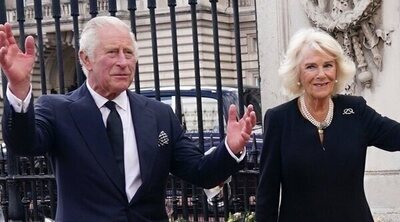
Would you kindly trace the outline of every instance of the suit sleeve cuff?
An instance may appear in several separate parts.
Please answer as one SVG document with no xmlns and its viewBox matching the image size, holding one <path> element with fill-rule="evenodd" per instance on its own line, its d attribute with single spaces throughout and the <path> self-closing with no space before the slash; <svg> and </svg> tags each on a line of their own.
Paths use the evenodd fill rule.
<svg viewBox="0 0 400 222">
<path fill-rule="evenodd" d="M 26 113 L 30 104 L 30 102 L 32 95 L 32 86 L 30 86 L 30 90 L 29 90 L 28 94 L 24 100 L 22 100 L 16 97 L 11 91 L 7 85 L 6 95 L 10 105 L 11 105 L 16 113 Z"/>
<path fill-rule="evenodd" d="M 234 160 L 235 159 L 238 164 L 240 162 L 244 159 L 246 155 L 246 147 L 244 147 L 243 151 L 239 154 L 237 155 L 232 152 L 228 145 L 226 139 L 225 142 L 224 140 L 225 146 L 228 152 L 231 156 Z"/>
</svg>

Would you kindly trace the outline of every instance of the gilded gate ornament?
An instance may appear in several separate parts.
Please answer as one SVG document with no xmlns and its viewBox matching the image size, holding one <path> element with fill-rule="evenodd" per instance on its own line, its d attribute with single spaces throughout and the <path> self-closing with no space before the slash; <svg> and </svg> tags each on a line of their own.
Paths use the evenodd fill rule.
<svg viewBox="0 0 400 222">
<path fill-rule="evenodd" d="M 353 58 L 357 65 L 358 73 L 355 80 L 346 89 L 347 93 L 354 94 L 356 82 L 360 83 L 370 89 L 373 75 L 370 70 L 369 66 L 374 65 L 378 71 L 382 71 L 382 56 L 379 50 L 378 45 L 381 40 L 387 45 L 391 45 L 390 33 L 376 28 L 372 18 L 381 6 L 382 0 L 300 0 L 307 15 L 316 27 L 326 30 L 337 38 L 341 42 L 346 53 L 349 57 Z M 364 54 L 365 51 L 369 51 L 372 56 L 372 62 L 368 62 Z"/>
</svg>

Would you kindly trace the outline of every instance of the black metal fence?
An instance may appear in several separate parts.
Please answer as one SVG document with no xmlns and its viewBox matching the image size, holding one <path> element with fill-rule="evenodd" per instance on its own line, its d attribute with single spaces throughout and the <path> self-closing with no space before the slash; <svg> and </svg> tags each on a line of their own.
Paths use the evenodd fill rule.
<svg viewBox="0 0 400 222">
<path fill-rule="evenodd" d="M 18 37 L 20 47 L 24 48 L 25 30 L 34 23 L 36 29 L 37 51 L 38 59 L 34 73 L 33 87 L 42 94 L 55 93 L 63 94 L 84 82 L 85 78 L 83 74 L 78 59 L 79 41 L 79 30 L 84 22 L 100 13 L 107 13 L 113 16 L 121 16 L 130 21 L 133 33 L 137 34 L 137 3 L 147 4 L 148 12 L 148 23 L 151 33 L 151 48 L 152 68 L 155 92 L 155 98 L 160 100 L 161 95 L 160 84 L 163 80 L 160 76 L 156 13 L 157 6 L 156 0 L 140 1 L 128 1 L 125 9 L 117 8 L 117 0 L 63 1 L 58 0 L 46 1 L 36 0 L 30 1 L 19 0 L 6 2 L 17 9 L 13 11 L 7 7 L 4 0 L 0 4 L 0 24 L 5 23 L 12 15 L 15 20 L 14 27 L 18 27 Z M 41 221 L 45 218 L 54 218 L 57 200 L 56 191 L 56 184 L 48 156 L 28 157 L 15 156 L 3 143 L 0 154 L 0 202 L 5 221 L 13 220 L 30 221 Z M 255 136 L 252 142 L 248 147 L 248 163 L 245 168 L 237 174 L 232 176 L 232 180 L 229 184 L 225 184 L 222 192 L 213 199 L 208 200 L 202 189 L 187 183 L 171 175 L 168 182 L 166 206 L 172 220 L 199 221 L 225 221 L 231 213 L 240 212 L 253 212 L 255 205 L 255 193 L 258 175 L 258 163 L 259 145 Z M 204 134 L 201 96 L 202 86 L 198 26 L 198 0 L 188 0 L 191 23 L 193 75 L 196 94 L 198 132 L 196 136 L 199 146 L 205 150 L 213 137 Z M 212 22 L 212 35 L 214 71 L 215 85 L 218 98 L 218 131 L 215 138 L 223 138 L 225 133 L 223 111 L 221 64 L 220 45 L 218 0 L 210 0 L 208 7 Z M 251 1 L 227 0 L 224 4 L 232 9 L 234 41 L 234 68 L 235 76 L 229 77 L 237 80 L 236 85 L 238 92 L 238 102 L 240 115 L 244 114 L 244 107 L 242 61 L 239 7 Z M 167 5 L 169 9 L 170 38 L 172 51 L 173 73 L 173 84 L 176 93 L 175 100 L 175 112 L 182 123 L 182 115 L 180 89 L 181 82 L 177 30 L 176 10 L 177 2 L 173 0 L 166 0 L 162 3 Z M 57 77 L 58 90 L 48 89 L 48 66 L 45 62 L 49 56 L 44 50 L 49 43 L 43 37 L 43 27 L 49 27 L 49 20 L 45 20 L 46 26 L 42 24 L 45 17 L 52 17 L 51 26 L 55 34 L 55 60 L 58 73 Z M 73 49 L 75 70 L 72 70 L 73 81 L 66 84 L 67 71 L 64 69 L 66 57 L 62 42 L 67 38 L 61 30 L 62 24 L 67 21 L 72 24 L 72 30 L 73 36 L 71 42 Z M 140 59 L 135 74 L 134 90 L 140 94 L 142 80 Z M 33 12 L 35 22 L 29 25 L 26 19 Z M 2 74 L 3 95 L 5 95 L 6 79 Z M 87 8 L 90 15 L 85 17 L 80 10 Z M 65 19 L 65 11 L 69 13 L 69 17 Z M 30 3 L 31 10 L 26 6 Z"/>
</svg>

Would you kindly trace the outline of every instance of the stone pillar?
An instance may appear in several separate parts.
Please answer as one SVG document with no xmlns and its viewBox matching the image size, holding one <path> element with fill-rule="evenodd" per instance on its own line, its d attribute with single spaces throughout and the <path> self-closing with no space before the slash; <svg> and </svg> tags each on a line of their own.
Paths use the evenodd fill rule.
<svg viewBox="0 0 400 222">
<path fill-rule="evenodd" d="M 16 8 L 16 1 L 14 0 L 5 0 L 5 4 L 7 9 L 12 8 Z"/>
<path fill-rule="evenodd" d="M 267 1 L 257 0 L 256 2 L 258 34 L 259 53 L 260 73 L 261 79 L 262 101 L 263 111 L 267 109 L 287 101 L 288 98 L 285 98 L 281 93 L 279 79 L 277 73 L 278 68 L 283 55 L 286 49 L 290 36 L 299 29 L 310 26 L 308 19 L 305 14 L 301 9 L 301 5 L 298 1 L 282 0 L 275 0 Z"/>
<path fill-rule="evenodd" d="M 399 9 L 400 5 L 400 1 L 383 1 L 381 8 L 381 22 L 378 24 L 383 30 L 394 31 L 390 33 L 391 45 L 385 46 L 382 52 L 383 59 L 382 62 L 382 71 L 374 73 L 372 85 L 370 89 L 364 89 L 360 93 L 375 110 L 383 115 L 391 118 L 400 121 L 400 74 L 399 70 L 400 54 L 400 13 Z M 387 152 L 374 148 L 368 149 L 365 183 L 365 188 L 371 209 L 376 216 L 376 221 L 400 221 L 400 152 L 393 153 Z"/>
<path fill-rule="evenodd" d="M 263 111 L 289 100 L 281 94 L 279 80 L 277 72 L 282 56 L 286 49 L 289 39 L 298 29 L 313 26 L 306 14 L 301 1 L 279 0 L 256 0 L 260 67 Z M 400 45 L 400 2 L 396 1 L 382 1 L 377 17 L 374 21 L 378 28 L 388 31 L 394 30 L 390 33 L 391 45 L 380 43 L 379 47 L 382 57 L 382 70 L 372 68 L 373 78 L 370 89 L 358 85 L 355 94 L 364 97 L 369 105 L 385 116 L 400 121 L 400 75 L 399 71 Z M 392 153 L 380 150 L 374 147 L 370 147 L 368 152 L 365 179 L 364 183 L 368 201 L 376 221 L 400 221 L 400 152 Z M 371 52 L 366 52 L 366 60 L 371 60 Z M 329 5 L 333 1 L 327 1 Z"/>
</svg>

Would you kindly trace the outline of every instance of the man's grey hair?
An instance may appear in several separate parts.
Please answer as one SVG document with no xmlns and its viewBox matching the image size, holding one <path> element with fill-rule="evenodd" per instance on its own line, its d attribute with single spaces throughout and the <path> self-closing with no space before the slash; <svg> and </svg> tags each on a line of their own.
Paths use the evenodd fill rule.
<svg viewBox="0 0 400 222">
<path fill-rule="evenodd" d="M 97 33 L 101 28 L 106 27 L 117 27 L 125 29 L 129 32 L 132 40 L 133 55 L 137 60 L 138 56 L 137 52 L 138 50 L 137 43 L 134 35 L 131 31 L 130 27 L 125 23 L 121 20 L 115 17 L 111 16 L 98 16 L 89 20 L 82 31 L 79 44 L 80 44 L 80 49 L 78 53 L 83 52 L 87 55 L 89 59 L 93 59 L 94 55 L 94 51 L 100 42 L 100 40 Z M 83 62 L 81 58 L 79 57 L 81 65 L 82 65 L 82 69 L 85 75 L 88 76 L 88 71 L 85 67 Z"/>
</svg>

